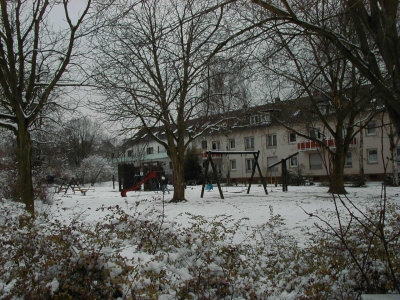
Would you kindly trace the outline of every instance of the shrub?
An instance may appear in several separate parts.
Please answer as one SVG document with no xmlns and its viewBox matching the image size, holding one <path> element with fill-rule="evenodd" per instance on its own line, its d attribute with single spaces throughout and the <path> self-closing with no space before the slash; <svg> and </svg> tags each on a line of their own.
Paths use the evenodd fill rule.
<svg viewBox="0 0 400 300">
<path fill-rule="evenodd" d="M 297 172 L 288 172 L 287 175 L 287 180 L 289 185 L 298 186 L 305 185 L 305 180 L 302 174 Z"/>
<path fill-rule="evenodd" d="M 344 181 L 346 182 L 350 182 L 352 187 L 360 187 L 365 186 L 366 182 L 365 176 L 364 176 L 357 174 L 354 174 L 350 175 L 344 175 Z"/>
<path fill-rule="evenodd" d="M 312 215 L 320 220 L 325 225 L 317 226 L 319 230 L 311 234 L 311 244 L 305 253 L 304 258 L 309 266 L 313 271 L 313 280 L 305 285 L 305 289 L 309 295 L 313 295 L 316 299 L 321 296 L 321 288 L 332 299 L 356 299 L 363 293 L 376 294 L 399 293 L 400 263 L 398 252 L 400 245 L 400 222 L 399 205 L 395 203 L 388 203 L 386 199 L 381 199 L 378 203 L 372 204 L 364 210 L 359 209 L 349 198 L 334 199 L 338 209 L 333 215 L 319 216 Z M 336 217 L 337 226 L 332 225 L 332 216 Z"/>
<path fill-rule="evenodd" d="M 284 298 L 288 295 L 294 299 L 357 299 L 362 292 L 383 293 L 398 291 L 398 280 L 400 272 L 400 262 L 398 257 L 400 226 L 399 206 L 383 200 L 361 212 L 349 199 L 335 199 L 339 209 L 331 215 L 309 215 L 318 219 L 325 225 L 310 233 L 310 243 L 302 248 L 297 245 L 297 241 L 289 235 L 281 215 L 275 215 L 271 206 L 268 221 L 260 226 L 252 227 L 247 218 L 237 220 L 228 215 L 222 215 L 211 218 L 188 214 L 189 226 L 184 227 L 173 221 L 166 221 L 162 212 L 155 207 L 139 212 L 140 201 L 131 206 L 100 207 L 108 214 L 99 223 L 89 224 L 78 215 L 65 225 L 56 215 L 39 213 L 34 221 L 24 212 L 23 205 L 2 203 L 4 213 L 0 218 L 0 249 L 2 254 L 0 261 L 3 267 L 0 271 L 0 299 L 111 299 L 119 297 L 127 299 L 265 299 L 269 297 Z M 337 218 L 338 227 L 332 223 L 332 216 Z"/>
<path fill-rule="evenodd" d="M 13 200 L 14 201 L 18 201 L 19 199 L 19 193 L 18 195 L 19 188 L 18 177 L 15 164 L 10 164 L 12 165 L 3 166 L 0 170 L 0 198 L 5 199 Z"/>
<path fill-rule="evenodd" d="M 96 155 L 92 155 L 82 160 L 80 168 L 79 167 L 80 178 L 82 178 L 83 183 L 88 182 L 93 186 L 97 182 L 101 182 L 111 177 L 112 168 L 109 162 L 106 158 Z"/>
</svg>

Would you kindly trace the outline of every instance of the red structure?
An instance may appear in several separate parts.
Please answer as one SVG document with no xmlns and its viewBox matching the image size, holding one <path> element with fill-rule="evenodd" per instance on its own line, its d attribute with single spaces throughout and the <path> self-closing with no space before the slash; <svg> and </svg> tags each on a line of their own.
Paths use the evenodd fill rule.
<svg viewBox="0 0 400 300">
<path fill-rule="evenodd" d="M 134 191 L 140 189 L 141 185 L 148 181 L 149 180 L 153 179 L 157 179 L 157 173 L 154 171 L 152 171 L 148 173 L 142 180 L 137 183 L 132 187 L 127 189 L 123 189 L 121 192 L 121 196 L 123 197 L 127 197 L 126 193 L 130 191 Z"/>
<path fill-rule="evenodd" d="M 309 141 L 299 142 L 297 145 L 298 150 L 303 151 L 307 151 L 316 150 L 320 148 L 322 143 L 326 144 L 328 147 L 335 148 L 336 146 L 336 140 L 334 139 L 327 139 L 319 142 L 313 141 Z M 353 138 L 350 142 L 350 147 L 354 147 L 357 145 L 357 141 L 356 138 Z"/>
</svg>

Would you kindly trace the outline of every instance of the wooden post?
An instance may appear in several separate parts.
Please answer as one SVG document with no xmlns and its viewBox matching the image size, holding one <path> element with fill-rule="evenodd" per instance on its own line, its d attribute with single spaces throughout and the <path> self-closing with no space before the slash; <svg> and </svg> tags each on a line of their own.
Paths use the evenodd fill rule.
<svg viewBox="0 0 400 300">
<path fill-rule="evenodd" d="M 298 155 L 299 152 L 297 152 L 283 159 L 281 159 L 281 161 L 274 164 L 270 166 L 269 165 L 269 170 L 270 169 L 275 166 L 281 164 L 282 170 L 281 169 L 282 174 L 281 179 L 282 177 L 282 189 L 283 191 L 287 191 L 288 190 L 287 185 L 287 170 L 286 161 L 292 157 Z"/>
<path fill-rule="evenodd" d="M 204 195 L 204 191 L 206 183 L 208 171 L 210 161 L 211 157 L 211 155 L 208 151 L 207 154 L 207 156 L 205 172 L 203 180 L 201 195 L 201 197 L 202 199 Z"/>
</svg>

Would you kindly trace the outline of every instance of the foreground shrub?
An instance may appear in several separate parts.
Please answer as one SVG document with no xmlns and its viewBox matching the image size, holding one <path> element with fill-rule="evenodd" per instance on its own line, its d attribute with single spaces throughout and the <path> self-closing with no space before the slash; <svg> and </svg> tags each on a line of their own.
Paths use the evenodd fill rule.
<svg viewBox="0 0 400 300">
<path fill-rule="evenodd" d="M 154 208 L 139 212 L 140 202 L 132 206 L 101 207 L 107 214 L 100 223 L 87 224 L 79 215 L 64 224 L 56 216 L 40 213 L 34 222 L 20 209 L 3 204 L 4 215 L 0 219 L 1 241 L 0 299 L 192 299 L 265 299 L 269 297 L 291 299 L 357 299 L 362 292 L 393 292 L 398 288 L 399 264 L 399 206 L 379 201 L 378 206 L 354 213 L 355 207 L 339 210 L 332 215 L 309 215 L 320 219 L 324 225 L 311 233 L 310 244 L 302 249 L 298 247 L 296 241 L 286 230 L 284 220 L 270 208 L 269 221 L 261 226 L 253 227 L 247 218 L 237 220 L 226 214 L 211 218 L 187 214 L 190 226 L 183 226 L 173 221 L 166 221 L 162 212 Z M 331 223 L 333 215 L 338 221 L 338 226 Z"/>
<path fill-rule="evenodd" d="M 400 259 L 399 255 L 400 243 L 400 223 L 399 204 L 391 203 L 384 197 L 379 201 L 371 200 L 371 206 L 361 210 L 348 198 L 334 197 L 336 212 L 323 216 L 309 215 L 320 220 L 322 225 L 316 225 L 319 230 L 311 234 L 311 243 L 304 254 L 303 259 L 307 260 L 306 264 L 311 268 L 312 278 L 304 287 L 308 296 L 313 296 L 317 300 L 321 295 L 321 291 L 326 292 L 334 299 L 357 299 L 362 294 L 375 294 L 400 293 Z"/>
<path fill-rule="evenodd" d="M 118 255 L 119 243 L 112 238 L 112 233 L 99 224 L 93 227 L 74 219 L 71 224 L 66 225 L 57 220 L 50 219 L 46 214 L 42 214 L 34 222 L 29 216 L 22 212 L 17 220 L 13 214 L 6 214 L 1 223 L 1 229 L 3 234 L 1 238 L 2 245 L 1 249 L 2 253 L 1 260 L 3 267 L 0 274 L 0 293 L 1 299 L 112 299 L 114 294 L 118 294 L 119 286 L 122 282 L 120 278 L 113 277 L 114 266 L 122 267 L 126 265 L 123 259 Z"/>
</svg>

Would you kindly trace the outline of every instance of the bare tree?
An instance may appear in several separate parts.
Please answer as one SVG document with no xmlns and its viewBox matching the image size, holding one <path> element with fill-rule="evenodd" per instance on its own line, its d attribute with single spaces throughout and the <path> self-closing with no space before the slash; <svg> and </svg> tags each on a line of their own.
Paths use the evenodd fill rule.
<svg viewBox="0 0 400 300">
<path fill-rule="evenodd" d="M 329 192 L 339 194 L 347 193 L 344 187 L 344 172 L 346 155 L 355 138 L 362 128 L 359 123 L 361 117 L 364 125 L 379 112 L 379 101 L 373 101 L 376 96 L 366 85 L 366 81 L 345 57 L 338 52 L 325 37 L 311 36 L 285 37 L 281 34 L 277 34 L 282 51 L 277 54 L 278 58 L 264 66 L 267 70 L 287 79 L 293 85 L 293 95 L 298 101 L 287 103 L 283 101 L 281 105 L 290 105 L 297 118 L 292 116 L 280 116 L 278 121 L 290 130 L 302 137 L 316 142 L 321 148 L 323 157 L 327 154 L 329 158 L 326 163 L 330 184 Z M 342 29 L 345 36 L 346 22 L 337 25 L 337 30 Z M 280 64 L 283 60 L 286 64 Z"/>
<path fill-rule="evenodd" d="M 1 103 L 0 126 L 11 130 L 17 138 L 17 149 L 20 199 L 26 204 L 27 209 L 34 217 L 34 196 L 32 184 L 31 163 L 31 155 L 32 143 L 30 135 L 30 127 L 38 117 L 41 111 L 48 102 L 62 80 L 70 80 L 74 69 L 79 64 L 75 64 L 74 49 L 82 36 L 81 28 L 87 15 L 92 0 L 88 0 L 80 15 L 73 19 L 68 10 L 70 1 L 66 0 L 60 1 L 23 0 L 12 1 L 0 0 L 0 6 L 1 13 L 0 20 L 0 66 L 1 88 Z M 65 27 L 53 30 L 49 20 L 49 13 L 60 4 L 62 8 Z"/>
<path fill-rule="evenodd" d="M 363 1 L 355 0 L 323 0 L 308 2 L 297 0 L 292 1 L 280 0 L 267 1 L 263 0 L 250 0 L 255 4 L 269 12 L 277 24 L 285 26 L 290 22 L 296 28 L 304 29 L 304 34 L 312 34 L 325 37 L 332 42 L 332 47 L 336 47 L 341 53 L 348 60 L 369 80 L 379 93 L 381 93 L 390 116 L 394 123 L 398 137 L 400 134 L 400 46 L 399 34 L 400 30 L 399 13 L 400 9 L 398 0 L 379 1 L 375 0 L 367 0 Z M 350 40 L 341 34 L 333 24 L 328 22 L 340 14 L 345 14 L 349 20 L 348 26 L 356 31 L 357 40 Z"/>
<path fill-rule="evenodd" d="M 63 150 L 71 167 L 74 166 L 79 167 L 83 159 L 95 154 L 99 146 L 101 141 L 103 141 L 104 133 L 101 126 L 98 122 L 91 120 L 89 117 L 85 116 L 84 117 L 76 118 L 67 121 L 62 128 L 59 134 L 59 145 Z"/>
<path fill-rule="evenodd" d="M 175 0 L 157 1 L 145 1 L 140 5 L 126 4 L 116 12 L 111 11 L 107 14 L 108 18 L 116 20 L 113 26 L 104 27 L 97 35 L 99 45 L 98 66 L 94 73 L 98 84 L 102 84 L 105 100 L 99 108 L 108 115 L 111 121 L 119 121 L 123 126 L 122 131 L 131 132 L 140 129 L 146 130 L 149 135 L 166 149 L 173 166 L 174 195 L 172 201 L 176 202 L 185 200 L 184 177 L 184 158 L 187 147 L 194 139 L 209 127 L 224 121 L 220 118 L 211 119 L 207 103 L 211 97 L 201 91 L 207 77 L 207 70 L 212 59 L 221 52 L 222 47 L 229 43 L 229 39 L 224 39 L 230 23 L 224 18 L 225 6 L 218 8 L 214 1 Z M 192 118 L 197 118 L 199 122 L 191 126 L 187 125 Z M 166 139 L 161 140 L 157 134 L 161 129 L 165 135 Z"/>
<path fill-rule="evenodd" d="M 231 111 L 238 110 L 244 106 L 249 105 L 250 97 L 249 87 L 248 84 L 251 79 L 249 64 L 242 55 L 238 55 L 237 52 L 226 58 L 217 56 L 209 63 L 204 84 L 202 88 L 203 92 L 202 96 L 208 99 L 205 103 L 205 111 L 216 114 L 221 113 L 228 113 Z"/>
</svg>

